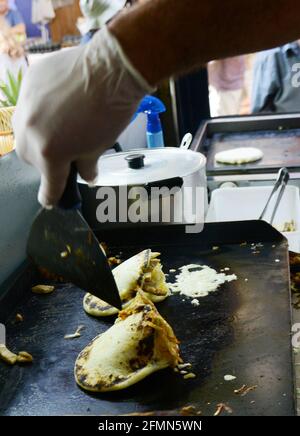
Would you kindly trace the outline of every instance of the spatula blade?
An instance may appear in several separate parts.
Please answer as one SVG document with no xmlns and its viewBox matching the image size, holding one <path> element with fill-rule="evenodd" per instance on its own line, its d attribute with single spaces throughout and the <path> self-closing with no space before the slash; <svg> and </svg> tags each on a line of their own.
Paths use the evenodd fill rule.
<svg viewBox="0 0 300 436">
<path fill-rule="evenodd" d="M 80 288 L 87 291 L 111 305 L 121 310 L 121 302 L 118 290 L 110 268 L 98 241 L 79 211 L 76 209 L 64 209 L 56 207 L 50 210 L 43 209 L 37 216 L 32 226 L 27 245 L 27 252 L 30 258 L 39 266 L 71 282 Z"/>
</svg>

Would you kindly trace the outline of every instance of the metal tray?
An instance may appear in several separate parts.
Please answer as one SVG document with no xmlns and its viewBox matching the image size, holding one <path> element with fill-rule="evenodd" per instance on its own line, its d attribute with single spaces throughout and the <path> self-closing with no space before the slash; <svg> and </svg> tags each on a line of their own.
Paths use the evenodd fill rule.
<svg viewBox="0 0 300 436">
<path fill-rule="evenodd" d="M 258 174 L 275 173 L 283 166 L 287 167 L 290 171 L 295 172 L 299 171 L 300 167 L 300 119 L 299 115 L 283 115 L 281 116 L 262 116 L 216 119 L 203 123 L 198 132 L 193 142 L 191 149 L 204 153 L 207 157 L 207 172 L 208 176 L 228 175 L 239 174 Z M 263 159 L 253 163 L 240 165 L 227 165 L 215 163 L 215 155 L 219 152 L 234 148 L 235 147 L 255 147 L 263 151 L 264 155 Z"/>
<path fill-rule="evenodd" d="M 30 293 L 30 286 L 40 280 L 27 268 L 6 292 L 0 305 L 0 321 L 7 324 L 7 345 L 13 350 L 26 350 L 34 355 L 34 363 L 30 366 L 7 366 L 0 361 L 0 415 L 34 415 L 89 414 L 96 415 L 138 413 L 149 411 L 177 410 L 183 406 L 193 404 L 202 410 L 203 415 L 213 415 L 219 402 L 228 404 L 233 409 L 233 415 L 295 415 L 292 353 L 290 336 L 291 326 L 288 255 L 287 242 L 279 233 L 266 223 L 259 221 L 244 222 L 207 224 L 203 232 L 197 235 L 186 235 L 182 226 L 167 226 L 155 228 L 108 232 L 99 235 L 99 239 L 107 242 L 113 253 L 121 252 L 124 259 L 148 246 L 160 251 L 165 271 L 190 263 L 207 264 L 219 270 L 224 267 L 231 267 L 230 272 L 237 274 L 238 280 L 224 285 L 216 292 L 202 299 L 199 307 L 194 307 L 190 301 L 180 296 L 172 296 L 158 305 L 159 312 L 169 321 L 181 343 L 182 356 L 185 362 L 191 362 L 197 379 L 187 380 L 167 369 L 157 373 L 125 391 L 99 395 L 86 393 L 76 386 L 73 375 L 73 366 L 77 355 L 91 339 L 108 328 L 113 323 L 112 319 L 99 320 L 86 315 L 82 308 L 83 292 L 70 285 L 60 285 L 53 294 L 41 296 Z M 73 332 L 80 323 L 86 326 L 79 340 L 64 340 L 64 334 Z M 232 392 L 243 385 L 257 385 L 257 389 L 242 397 Z M 259 254 L 253 254 L 251 243 L 263 243 Z M 24 322 L 17 325 L 14 321 L 17 311 L 24 315 Z M 233 374 L 238 378 L 231 382 L 224 382 L 225 374 Z M 219 250 L 211 250 L 214 245 L 219 245 Z M 246 240 L 248 245 L 239 245 Z"/>
</svg>

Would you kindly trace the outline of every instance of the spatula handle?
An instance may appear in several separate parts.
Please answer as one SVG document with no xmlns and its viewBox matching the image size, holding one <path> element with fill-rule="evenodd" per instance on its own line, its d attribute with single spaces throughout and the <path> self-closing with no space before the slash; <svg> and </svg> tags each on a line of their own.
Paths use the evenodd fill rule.
<svg viewBox="0 0 300 436">
<path fill-rule="evenodd" d="M 59 202 L 58 206 L 63 209 L 80 209 L 82 200 L 77 181 L 77 177 L 78 173 L 77 168 L 74 161 L 71 165 L 71 169 L 64 192 Z"/>
</svg>

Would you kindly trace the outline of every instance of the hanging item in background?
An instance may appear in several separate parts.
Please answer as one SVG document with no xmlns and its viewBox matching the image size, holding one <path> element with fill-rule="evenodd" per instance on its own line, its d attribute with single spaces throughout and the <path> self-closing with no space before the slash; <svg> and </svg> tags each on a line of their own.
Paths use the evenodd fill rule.
<svg viewBox="0 0 300 436">
<path fill-rule="evenodd" d="M 51 0 L 32 0 L 32 23 L 36 24 L 40 27 L 41 35 L 43 42 L 47 42 L 49 39 L 49 33 L 48 29 L 46 25 L 55 17 L 55 13 L 52 2 Z"/>
<path fill-rule="evenodd" d="M 14 10 L 18 9 L 16 7 L 15 0 L 8 0 L 8 5 L 10 10 Z"/>
<path fill-rule="evenodd" d="M 22 44 L 17 40 L 15 36 L 11 31 L 11 27 L 3 16 L 0 16 L 0 54 L 4 54 L 8 56 L 8 57 L 12 59 L 16 59 L 21 58 L 24 54 L 24 50 Z M 3 69 L 3 65 L 0 65 L 0 77 L 1 75 L 1 71 L 6 71 L 6 69 Z"/>
<path fill-rule="evenodd" d="M 69 6 L 74 4 L 74 0 L 52 0 L 52 4 L 54 9 L 57 9 L 61 7 Z"/>
<path fill-rule="evenodd" d="M 99 29 L 125 6 L 125 0 L 81 0 L 79 1 L 81 11 L 84 17 L 79 23 L 79 29 L 82 34 L 84 34 L 92 30 L 97 30 Z"/>
</svg>

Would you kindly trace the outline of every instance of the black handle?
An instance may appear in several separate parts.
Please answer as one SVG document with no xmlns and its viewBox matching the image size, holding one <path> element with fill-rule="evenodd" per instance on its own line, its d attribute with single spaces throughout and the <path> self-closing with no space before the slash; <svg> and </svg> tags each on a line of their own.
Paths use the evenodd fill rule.
<svg viewBox="0 0 300 436">
<path fill-rule="evenodd" d="M 114 150 L 118 153 L 118 152 L 122 152 L 123 151 L 121 145 L 117 142 L 116 142 L 113 147 Z"/>
<path fill-rule="evenodd" d="M 127 161 L 129 168 L 134 169 L 140 169 L 144 167 L 144 162 L 145 156 L 146 155 L 134 153 L 136 154 L 131 154 L 126 156 L 125 159 Z"/>
<path fill-rule="evenodd" d="M 80 209 L 82 200 L 79 189 L 77 181 L 77 177 L 78 171 L 74 161 L 71 165 L 71 169 L 64 192 L 58 204 L 59 207 L 63 209 Z"/>
<path fill-rule="evenodd" d="M 182 178 L 180 177 L 175 177 L 173 178 L 161 180 L 154 182 L 149 183 L 144 186 L 149 194 L 151 190 L 151 188 L 158 188 L 167 187 L 168 189 L 177 188 L 182 188 L 184 182 Z"/>
</svg>

